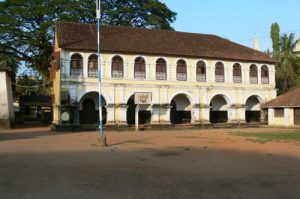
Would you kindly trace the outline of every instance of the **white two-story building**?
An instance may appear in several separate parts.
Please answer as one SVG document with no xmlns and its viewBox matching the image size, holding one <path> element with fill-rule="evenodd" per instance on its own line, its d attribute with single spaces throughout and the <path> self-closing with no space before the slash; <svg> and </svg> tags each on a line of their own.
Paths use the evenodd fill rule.
<svg viewBox="0 0 300 199">
<path fill-rule="evenodd" d="M 125 125 L 133 125 L 135 120 L 135 105 L 133 96 L 135 92 L 148 92 L 152 94 L 152 103 L 141 107 L 139 114 L 139 123 L 155 125 L 180 124 L 187 123 L 203 126 L 218 123 L 241 124 L 263 120 L 264 116 L 261 112 L 260 105 L 276 97 L 275 80 L 275 61 L 266 54 L 240 45 L 214 35 L 197 34 L 171 31 L 109 26 L 102 26 L 100 35 L 102 76 L 102 105 L 105 124 L 118 126 Z M 98 124 L 98 96 L 97 41 L 96 25 L 92 24 L 57 22 L 56 27 L 53 60 L 51 64 L 51 78 L 53 82 L 53 105 L 54 109 L 53 122 L 54 126 L 73 125 L 73 126 Z"/>
</svg>

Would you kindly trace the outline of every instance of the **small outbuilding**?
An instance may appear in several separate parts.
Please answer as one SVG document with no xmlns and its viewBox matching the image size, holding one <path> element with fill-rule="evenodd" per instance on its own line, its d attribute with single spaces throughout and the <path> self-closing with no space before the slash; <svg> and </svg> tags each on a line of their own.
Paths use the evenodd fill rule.
<svg viewBox="0 0 300 199">
<path fill-rule="evenodd" d="M 264 107 L 268 109 L 268 124 L 274 126 L 289 126 L 300 125 L 300 86 L 293 88 L 290 90 L 265 104 Z"/>
</svg>

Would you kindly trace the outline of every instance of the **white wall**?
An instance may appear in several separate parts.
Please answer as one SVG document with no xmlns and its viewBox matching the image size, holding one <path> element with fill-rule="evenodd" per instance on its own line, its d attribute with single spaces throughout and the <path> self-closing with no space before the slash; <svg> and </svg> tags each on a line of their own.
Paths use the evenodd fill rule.
<svg viewBox="0 0 300 199">
<path fill-rule="evenodd" d="M 0 127 L 9 128 L 14 120 L 13 103 L 12 91 L 11 86 L 11 82 L 10 78 L 7 73 L 8 72 L 2 71 L 0 71 L 0 94 L 1 92 L 0 99 Z"/>
</svg>

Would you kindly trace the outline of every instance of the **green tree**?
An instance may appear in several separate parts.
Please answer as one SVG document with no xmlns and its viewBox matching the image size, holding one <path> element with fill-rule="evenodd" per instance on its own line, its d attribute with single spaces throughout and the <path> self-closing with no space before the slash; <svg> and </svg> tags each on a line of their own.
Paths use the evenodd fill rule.
<svg viewBox="0 0 300 199">
<path fill-rule="evenodd" d="M 7 0 L 0 2 L 0 53 L 10 52 L 10 56 L 15 58 L 18 62 L 25 61 L 27 65 L 40 72 L 43 77 L 47 77 L 49 60 L 52 52 L 54 31 L 54 22 L 57 20 L 78 22 L 95 23 L 95 0 Z M 176 13 L 172 12 L 166 5 L 158 0 L 102 0 L 102 24 L 123 25 L 127 26 L 166 29 L 172 30 L 171 23 L 175 21 L 176 17 Z"/>
<path fill-rule="evenodd" d="M 279 50 L 279 46 L 280 34 L 280 28 L 279 26 L 276 22 L 271 25 L 271 29 L 270 36 L 271 34 L 273 52 L 273 56 L 275 58 L 274 56 L 276 56 L 276 52 L 280 51 Z"/>
<path fill-rule="evenodd" d="M 292 32 L 290 35 L 284 34 L 280 37 L 279 44 L 279 50 L 274 54 L 278 59 L 279 63 L 277 65 L 277 75 L 276 79 L 277 81 L 277 85 L 279 89 L 279 92 L 283 92 L 286 91 L 292 87 L 299 83 L 300 62 L 300 58 L 296 55 L 294 51 L 296 46 L 300 41 L 295 39 L 295 36 Z"/>
</svg>

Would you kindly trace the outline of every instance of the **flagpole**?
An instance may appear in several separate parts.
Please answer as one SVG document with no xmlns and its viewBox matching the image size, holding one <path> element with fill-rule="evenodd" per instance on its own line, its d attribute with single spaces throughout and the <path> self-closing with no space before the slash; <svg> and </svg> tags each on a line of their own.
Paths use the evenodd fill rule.
<svg viewBox="0 0 300 199">
<path fill-rule="evenodd" d="M 103 125 L 102 106 L 102 89 L 101 80 L 102 82 L 101 73 L 101 69 L 100 50 L 100 25 L 101 7 L 101 0 L 96 0 L 96 9 L 97 27 L 97 47 L 98 65 L 98 71 L 99 89 L 99 139 L 98 139 L 100 144 L 103 146 L 107 146 L 106 139 L 106 137 L 104 133 Z"/>
</svg>

